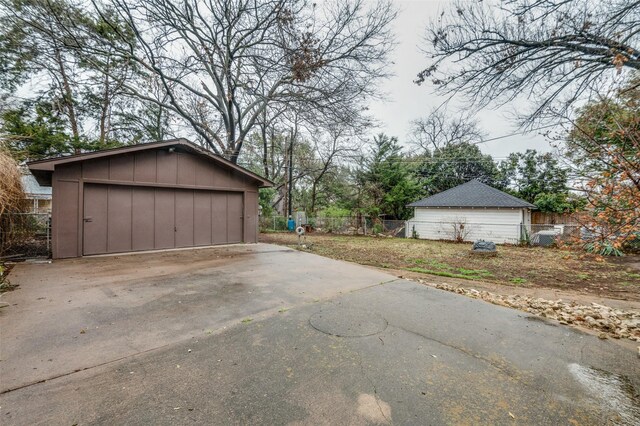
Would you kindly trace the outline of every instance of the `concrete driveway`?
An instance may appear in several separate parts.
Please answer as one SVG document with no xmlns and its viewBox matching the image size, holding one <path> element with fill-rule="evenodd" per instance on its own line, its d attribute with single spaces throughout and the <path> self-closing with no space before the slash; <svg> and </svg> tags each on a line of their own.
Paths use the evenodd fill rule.
<svg viewBox="0 0 640 426">
<path fill-rule="evenodd" d="M 174 424 L 178 423 L 237 424 L 633 424 L 640 422 L 640 358 L 631 350 L 536 317 L 395 278 L 378 271 L 280 247 L 262 244 L 60 261 L 49 264 L 20 264 L 10 276 L 19 289 L 1 298 L 12 306 L 0 310 L 0 421 L 4 424 Z"/>
</svg>

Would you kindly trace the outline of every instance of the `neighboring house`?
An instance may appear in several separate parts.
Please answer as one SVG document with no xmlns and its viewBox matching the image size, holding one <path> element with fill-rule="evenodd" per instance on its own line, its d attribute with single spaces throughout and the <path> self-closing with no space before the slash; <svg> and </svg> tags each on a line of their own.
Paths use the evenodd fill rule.
<svg viewBox="0 0 640 426">
<path fill-rule="evenodd" d="M 258 188 L 272 186 L 271 182 L 247 170 L 184 139 L 173 140 L 135 145 L 45 160 L 30 162 L 28 166 L 40 184 L 53 186 L 52 235 L 53 259 L 87 255 L 176 248 L 258 241 Z"/>
<path fill-rule="evenodd" d="M 26 196 L 27 204 L 30 213 L 38 213 L 42 214 L 51 213 L 52 207 L 52 187 L 41 186 L 36 179 L 31 173 L 27 167 L 20 167 L 21 177 L 23 190 Z"/>
<path fill-rule="evenodd" d="M 527 238 L 531 223 L 531 211 L 535 206 L 523 200 L 489 186 L 477 180 L 472 180 L 463 184 L 408 205 L 414 208 L 414 217 L 407 222 L 406 236 L 424 239 L 470 241 L 482 239 L 499 243 L 518 243 L 522 238 Z"/>
</svg>

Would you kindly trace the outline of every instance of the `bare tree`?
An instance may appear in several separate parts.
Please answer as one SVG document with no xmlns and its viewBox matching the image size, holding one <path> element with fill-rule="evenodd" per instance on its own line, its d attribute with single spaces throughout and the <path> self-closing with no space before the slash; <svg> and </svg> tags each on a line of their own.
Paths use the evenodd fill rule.
<svg viewBox="0 0 640 426">
<path fill-rule="evenodd" d="M 104 55 L 115 47 L 121 57 L 135 62 L 144 73 L 158 76 L 167 95 L 166 102 L 147 95 L 144 88 L 129 84 L 125 86 L 129 93 L 146 101 L 159 102 L 189 124 L 208 148 L 237 162 L 246 137 L 265 117 L 265 110 L 272 104 L 288 105 L 302 103 L 321 114 L 358 115 L 361 101 L 376 93 L 376 80 L 387 75 L 387 56 L 394 43 L 389 29 L 395 13 L 388 0 L 380 0 L 374 4 L 359 0 L 339 0 L 310 4 L 300 0 L 188 0 L 177 3 L 167 0 L 111 0 L 108 6 L 115 9 L 127 27 L 118 43 L 100 48 L 83 45 L 96 55 Z M 94 2 L 95 8 L 105 21 L 109 21 L 105 8 Z M 134 34 L 136 40 L 123 49 L 120 43 L 128 41 L 125 32 Z"/>
<path fill-rule="evenodd" d="M 427 117 L 419 118 L 412 121 L 412 130 L 413 142 L 420 148 L 425 151 L 435 151 L 450 145 L 466 142 L 473 143 L 481 141 L 485 134 L 479 126 L 478 121 L 472 117 L 469 113 L 449 114 L 446 110 L 439 108 L 434 108 Z"/>
<path fill-rule="evenodd" d="M 625 69 L 640 69 L 640 0 L 495 0 L 491 2 L 473 2 L 458 0 L 436 20 L 429 25 L 426 52 L 431 62 L 428 67 L 419 73 L 416 83 L 421 83 L 428 79 L 444 93 L 463 92 L 478 106 L 482 107 L 492 103 L 500 105 L 520 96 L 535 101 L 535 109 L 526 117 L 530 123 L 532 119 L 542 118 L 550 105 L 561 104 L 565 109 L 603 80 L 610 79 Z"/>
<path fill-rule="evenodd" d="M 358 134 L 353 132 L 351 128 L 331 126 L 326 131 L 325 137 L 318 137 L 314 138 L 315 155 L 312 162 L 313 163 L 309 168 L 309 176 L 311 181 L 310 206 L 310 212 L 316 213 L 318 196 L 321 190 L 321 184 L 330 172 L 337 167 L 346 156 L 352 155 L 361 150 L 362 141 Z"/>
</svg>

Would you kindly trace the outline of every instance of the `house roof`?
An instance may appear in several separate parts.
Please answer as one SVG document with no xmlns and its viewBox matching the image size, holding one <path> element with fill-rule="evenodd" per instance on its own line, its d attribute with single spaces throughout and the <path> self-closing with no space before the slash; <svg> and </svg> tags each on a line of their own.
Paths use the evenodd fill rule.
<svg viewBox="0 0 640 426">
<path fill-rule="evenodd" d="M 475 179 L 463 184 L 407 205 L 410 207 L 467 207 L 490 208 L 536 208 L 534 205 L 483 183 Z"/>
<path fill-rule="evenodd" d="M 27 165 L 40 184 L 44 185 L 50 181 L 50 175 L 54 171 L 55 166 L 104 157 L 153 149 L 164 148 L 174 148 L 194 154 L 215 162 L 224 167 L 237 171 L 254 179 L 260 183 L 260 187 L 269 187 L 273 186 L 273 182 L 254 173 L 210 151 L 204 149 L 185 139 L 175 139 L 173 140 L 161 141 L 138 144 L 72 155 L 58 157 L 28 162 Z"/>
<path fill-rule="evenodd" d="M 23 190 L 28 199 L 52 199 L 52 188 L 45 186 L 41 186 L 37 181 L 35 177 L 30 173 L 28 169 L 21 167 L 21 179 Z"/>
</svg>

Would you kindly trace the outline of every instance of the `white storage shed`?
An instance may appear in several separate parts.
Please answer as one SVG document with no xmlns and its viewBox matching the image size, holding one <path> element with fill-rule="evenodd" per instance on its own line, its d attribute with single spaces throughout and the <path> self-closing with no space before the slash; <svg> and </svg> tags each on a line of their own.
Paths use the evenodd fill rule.
<svg viewBox="0 0 640 426">
<path fill-rule="evenodd" d="M 498 243 L 518 243 L 531 228 L 531 210 L 536 209 L 534 205 L 476 180 L 472 180 L 458 186 L 410 204 L 414 209 L 414 217 L 406 222 L 406 236 L 424 239 L 470 241 L 481 239 Z"/>
</svg>

